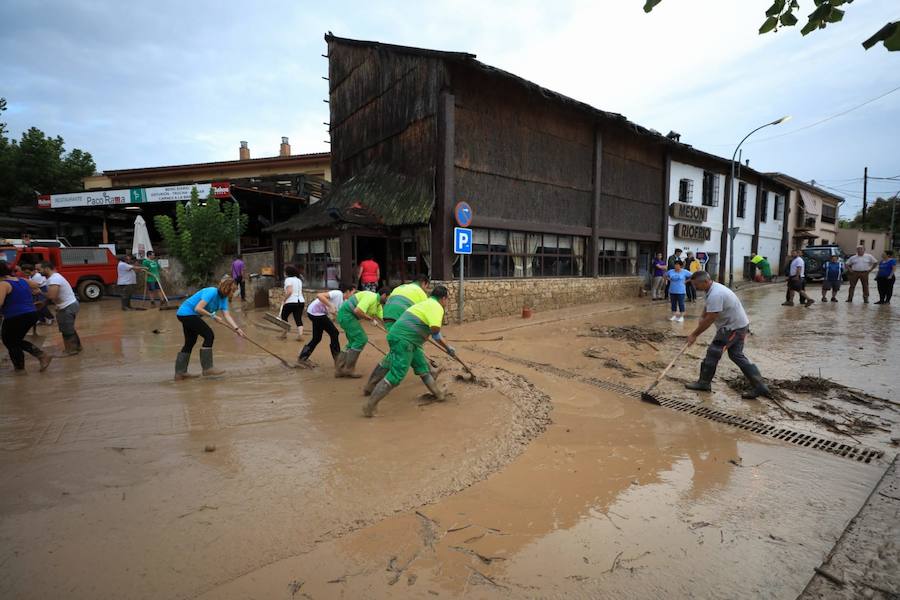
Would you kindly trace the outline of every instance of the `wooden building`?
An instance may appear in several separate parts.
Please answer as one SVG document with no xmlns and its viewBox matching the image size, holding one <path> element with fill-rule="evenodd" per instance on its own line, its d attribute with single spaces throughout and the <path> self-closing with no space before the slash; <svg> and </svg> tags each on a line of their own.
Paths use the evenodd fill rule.
<svg viewBox="0 0 900 600">
<path fill-rule="evenodd" d="M 387 283 L 399 283 L 425 270 L 436 280 L 451 280 L 458 272 L 458 258 L 452 254 L 453 207 L 465 199 L 474 209 L 474 253 L 466 258 L 466 272 L 473 278 L 567 277 L 605 275 L 634 276 L 664 242 L 664 230 L 667 151 L 673 142 L 616 114 L 601 111 L 476 60 L 472 54 L 436 51 L 327 36 L 333 190 L 325 202 L 271 229 L 276 237 L 276 263 L 294 262 L 305 268 L 310 286 L 324 283 L 330 273 L 351 281 L 357 263 L 370 253 L 382 264 Z"/>
</svg>

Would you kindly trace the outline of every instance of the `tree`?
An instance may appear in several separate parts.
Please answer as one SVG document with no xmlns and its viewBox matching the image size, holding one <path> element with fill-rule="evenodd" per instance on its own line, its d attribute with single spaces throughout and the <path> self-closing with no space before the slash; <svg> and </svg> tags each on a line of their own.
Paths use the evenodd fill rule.
<svg viewBox="0 0 900 600">
<path fill-rule="evenodd" d="M 221 257 L 226 249 L 232 246 L 236 238 L 246 230 L 249 216 L 240 214 L 240 208 L 236 202 L 221 203 L 215 198 L 212 190 L 205 200 L 201 202 L 196 186 L 191 190 L 191 199 L 186 203 L 177 203 L 174 222 L 169 215 L 159 215 L 154 218 L 154 222 L 165 243 L 167 250 L 181 261 L 185 269 L 186 278 L 190 284 L 203 284 L 209 281 L 215 264 Z"/>
<path fill-rule="evenodd" d="M 16 205 L 35 206 L 36 196 L 41 194 L 73 192 L 83 190 L 82 179 L 94 173 L 97 168 L 91 154 L 76 148 L 66 153 L 63 137 L 49 137 L 41 130 L 33 127 L 24 132 L 19 141 L 7 139 L 5 123 L 0 123 L 0 209 Z M 6 109 L 6 101 L 0 97 L 0 112 Z"/>
<path fill-rule="evenodd" d="M 818 29 L 823 29 L 829 25 L 840 22 L 843 18 L 847 5 L 851 4 L 854 0 L 814 0 L 815 9 L 807 16 L 806 21 L 801 30 L 801 34 L 805 36 Z M 775 0 L 765 14 L 766 18 L 759 29 L 759 34 L 764 34 L 777 31 L 780 27 L 793 27 L 801 20 L 793 13 L 800 10 L 800 3 L 796 0 Z M 888 23 L 868 39 L 862 42 L 863 47 L 867 50 L 881 41 L 888 51 L 900 51 L 900 21 Z M 644 11 L 650 13 L 662 0 L 645 0 Z M 844 9 L 838 8 L 844 5 Z"/>
<path fill-rule="evenodd" d="M 857 214 L 845 227 L 856 228 L 867 230 L 888 231 L 891 230 L 892 198 L 878 198 L 874 203 L 868 206 L 865 218 L 863 218 L 861 209 Z M 900 206 L 895 213 L 895 231 L 900 231 Z"/>
</svg>

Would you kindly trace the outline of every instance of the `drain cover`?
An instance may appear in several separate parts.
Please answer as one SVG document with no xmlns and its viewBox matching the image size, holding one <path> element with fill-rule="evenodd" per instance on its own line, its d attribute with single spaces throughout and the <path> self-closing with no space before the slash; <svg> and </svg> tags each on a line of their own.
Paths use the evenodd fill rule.
<svg viewBox="0 0 900 600">
<path fill-rule="evenodd" d="M 654 393 L 661 406 L 691 414 L 804 447 L 822 451 L 853 460 L 868 463 L 883 456 L 885 452 L 863 446 L 847 444 L 815 435 L 765 423 L 713 409 L 709 407 L 670 398 Z M 474 350 L 560 377 L 572 379 L 603 389 L 639 399 L 642 392 L 624 384 L 580 375 L 548 364 L 531 361 L 482 348 L 472 349 Z"/>
</svg>

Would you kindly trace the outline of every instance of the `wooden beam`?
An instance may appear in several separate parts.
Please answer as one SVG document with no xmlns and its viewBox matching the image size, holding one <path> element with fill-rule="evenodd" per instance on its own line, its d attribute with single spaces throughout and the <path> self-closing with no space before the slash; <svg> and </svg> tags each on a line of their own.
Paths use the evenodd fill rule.
<svg viewBox="0 0 900 600">
<path fill-rule="evenodd" d="M 447 91 L 442 91 L 439 98 L 437 119 L 438 137 L 437 136 L 435 205 L 431 222 L 431 278 L 435 280 L 447 280 L 452 278 L 452 246 L 451 233 L 453 226 L 453 211 L 455 204 L 455 96 Z M 476 213 L 475 222 L 478 222 L 477 207 L 473 207 Z"/>
<path fill-rule="evenodd" d="M 591 220 L 591 231 L 587 246 L 587 267 L 585 275 L 593 277 L 598 276 L 598 243 L 600 223 L 601 190 L 602 174 L 602 135 L 599 126 L 595 126 L 594 132 L 592 205 Z"/>
<path fill-rule="evenodd" d="M 671 153 L 667 151 L 665 156 L 664 183 L 664 195 L 662 205 L 663 222 L 661 239 L 662 249 L 664 256 L 669 256 L 667 247 L 669 236 L 668 232 L 669 222 L 669 208 L 671 192 L 671 161 L 672 163 Z"/>
<path fill-rule="evenodd" d="M 729 222 L 732 196 L 731 191 L 731 187 L 733 184 L 730 174 L 725 174 L 725 192 L 723 200 L 724 207 L 723 212 L 722 233 L 720 245 L 720 254 L 718 278 L 719 282 L 725 281 L 727 270 L 729 243 Z"/>
<path fill-rule="evenodd" d="M 751 252 L 757 253 L 758 251 L 760 226 L 761 210 L 760 212 L 763 188 L 761 181 L 756 190 L 756 198 L 754 216 L 754 232 L 751 243 Z"/>
<path fill-rule="evenodd" d="M 593 227 L 577 226 L 554 223 L 538 222 L 517 220 L 495 217 L 478 217 L 476 208 L 476 215 L 473 227 L 481 228 L 500 229 L 507 230 L 566 235 L 591 236 L 594 229 Z M 617 237 L 622 237 L 621 232 L 615 231 Z"/>
</svg>

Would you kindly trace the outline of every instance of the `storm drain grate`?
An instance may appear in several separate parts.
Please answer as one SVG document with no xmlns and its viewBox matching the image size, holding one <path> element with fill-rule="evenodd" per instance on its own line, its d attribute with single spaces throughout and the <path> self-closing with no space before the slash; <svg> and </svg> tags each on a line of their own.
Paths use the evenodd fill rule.
<svg viewBox="0 0 900 600">
<path fill-rule="evenodd" d="M 883 456 L 883 451 L 861 446 L 853 446 L 836 441 L 726 413 L 708 407 L 670 398 L 654 393 L 654 397 L 664 407 L 684 412 L 729 425 L 755 433 L 797 445 L 823 451 L 856 461 L 868 463 Z M 470 348 L 508 361 L 525 365 L 539 371 L 560 377 L 576 380 L 603 389 L 634 398 L 641 398 L 642 392 L 624 384 L 585 376 L 544 363 L 540 363 L 482 348 Z"/>
<path fill-rule="evenodd" d="M 660 396 L 655 396 L 662 406 L 730 425 L 749 431 L 800 446 L 823 451 L 860 462 L 868 463 L 883 456 L 884 452 L 862 446 L 855 446 L 824 438 L 811 434 L 797 431 L 722 412 L 711 408 Z"/>
</svg>

